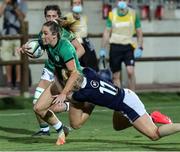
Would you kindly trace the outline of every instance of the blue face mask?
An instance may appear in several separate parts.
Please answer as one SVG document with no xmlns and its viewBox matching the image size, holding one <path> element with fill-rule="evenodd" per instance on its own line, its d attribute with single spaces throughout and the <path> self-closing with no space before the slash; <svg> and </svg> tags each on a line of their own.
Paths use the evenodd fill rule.
<svg viewBox="0 0 180 152">
<path fill-rule="evenodd" d="M 118 4 L 118 8 L 121 9 L 126 9 L 127 7 L 127 3 L 123 1 L 119 1 Z"/>
<path fill-rule="evenodd" d="M 72 11 L 75 13 L 81 13 L 82 11 L 82 5 L 75 5 L 77 6 L 73 6 Z"/>
</svg>

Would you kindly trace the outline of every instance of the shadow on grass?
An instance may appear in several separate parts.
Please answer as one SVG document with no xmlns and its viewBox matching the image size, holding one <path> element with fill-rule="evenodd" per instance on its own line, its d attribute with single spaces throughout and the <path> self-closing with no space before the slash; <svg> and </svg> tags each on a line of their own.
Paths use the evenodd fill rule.
<svg viewBox="0 0 180 152">
<path fill-rule="evenodd" d="M 140 147 L 145 149 L 149 149 L 151 151 L 180 151 L 180 146 L 179 148 L 180 142 L 175 142 L 177 143 L 171 142 L 161 142 L 161 143 L 154 141 L 155 142 L 147 140 L 147 142 L 143 140 L 142 140 L 138 142 L 136 141 L 138 140 L 115 140 L 93 139 L 70 139 L 66 141 L 67 145 L 69 143 L 77 143 L 75 144 L 82 143 L 99 143 L 104 145 L 105 144 L 111 144 L 113 148 L 117 147 L 118 149 L 117 145 L 119 145 L 119 147 L 123 147 L 123 145 L 126 145 L 128 147 L 138 147 L 136 148 Z M 113 145 L 114 143 L 114 147 Z"/>
<path fill-rule="evenodd" d="M 153 142 L 152 142 L 148 140 L 147 140 L 146 144 L 144 140 L 142 140 L 138 142 L 136 141 L 138 140 L 117 140 L 119 139 L 115 140 L 112 140 L 108 139 L 110 140 L 104 139 L 69 139 L 68 138 L 67 143 L 71 143 L 76 142 L 74 143 L 83 142 L 81 143 L 85 142 L 98 143 L 103 143 L 112 144 L 112 143 L 116 144 L 121 143 L 119 144 L 134 145 L 145 145 L 143 146 L 148 145 L 168 145 L 166 144 L 174 145 L 178 145 L 180 144 L 179 142 L 175 143 L 168 142 L 167 144 L 167 142 L 161 143 L 163 142 L 159 143 L 155 141 Z"/>
<path fill-rule="evenodd" d="M 0 105 L 0 109 L 4 109 L 2 110 L 7 109 L 23 109 L 24 108 L 24 104 L 22 102 L 18 101 L 14 98 L 8 97 L 1 99 Z"/>
<path fill-rule="evenodd" d="M 172 146 L 170 147 L 174 147 L 172 148 L 170 148 L 166 146 L 164 147 L 156 147 L 152 146 L 155 144 L 148 146 L 142 146 L 143 148 L 148 149 L 152 151 L 152 150 L 155 151 L 180 151 L 180 148 L 176 148 L 175 146 L 180 144 L 180 143 L 175 143 L 177 144 L 173 143 L 166 143 L 166 145 L 170 144 Z M 161 144 L 158 145 L 161 146 Z"/>
<path fill-rule="evenodd" d="M 4 109 L 2 110 L 9 109 L 19 109 L 32 108 L 32 102 L 33 98 L 32 97 L 30 98 L 25 98 L 21 96 L 16 96 L 18 97 L 8 97 L 0 98 L 0 109 Z"/>
<path fill-rule="evenodd" d="M 105 144 L 111 144 L 111 145 L 114 149 L 115 147 L 118 148 L 124 146 L 122 145 L 126 145 L 126 147 L 136 146 L 138 148 L 137 146 L 141 147 L 141 148 L 158 151 L 180 151 L 180 148 L 177 147 L 180 143 L 171 143 L 169 142 L 159 143 L 147 141 L 148 142 L 144 143 L 144 140 L 138 142 L 135 140 L 114 140 L 108 139 L 110 140 L 100 139 L 91 139 L 85 138 L 87 139 L 68 139 L 66 140 L 66 144 L 83 144 L 83 143 L 88 145 L 89 144 L 98 143 L 102 144 L 102 147 Z M 29 136 L 23 137 L 12 137 L 4 136 L 0 135 L 0 139 L 4 139 L 9 141 L 10 142 L 25 144 L 46 144 L 46 143 L 50 144 L 54 144 L 56 140 L 56 138 L 54 139 L 46 137 L 33 137 Z M 72 147 L 67 147 L 69 151 L 70 149 L 74 150 L 74 148 Z M 174 148 L 171 148 L 167 145 L 169 145 Z M 119 145 L 119 147 L 116 146 Z M 114 143 L 114 147 L 113 145 Z"/>
<path fill-rule="evenodd" d="M 27 144 L 30 145 L 28 144 L 39 143 L 52 143 L 54 144 L 56 140 L 57 139 L 53 139 L 49 138 L 49 139 L 41 137 L 34 137 L 30 136 L 22 137 L 14 137 L 4 136 L 0 135 L 0 139 L 8 140 L 10 142 L 19 143 L 23 144 Z"/>
<path fill-rule="evenodd" d="M 21 134 L 27 135 L 31 135 L 35 132 L 25 129 L 16 128 L 4 127 L 0 126 L 0 130 L 3 131 L 10 133 Z"/>
</svg>

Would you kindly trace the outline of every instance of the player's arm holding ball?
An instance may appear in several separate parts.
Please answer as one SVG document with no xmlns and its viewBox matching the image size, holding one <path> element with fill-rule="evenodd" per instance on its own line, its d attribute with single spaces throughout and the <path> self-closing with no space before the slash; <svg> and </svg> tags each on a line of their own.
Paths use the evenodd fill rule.
<svg viewBox="0 0 180 152">
<path fill-rule="evenodd" d="M 21 46 L 23 47 L 18 48 L 17 51 L 19 53 L 23 53 L 24 55 L 24 53 L 28 55 L 29 57 L 34 58 L 38 58 L 42 56 L 44 51 L 39 43 L 38 39 L 33 39 L 35 40 L 31 40 L 27 42 L 23 45 Z"/>
<path fill-rule="evenodd" d="M 28 48 L 30 47 L 26 44 L 28 43 L 23 44 L 21 47 L 20 47 L 15 50 L 20 54 L 20 53 L 24 54 L 25 53 L 30 49 L 32 48 Z"/>
</svg>

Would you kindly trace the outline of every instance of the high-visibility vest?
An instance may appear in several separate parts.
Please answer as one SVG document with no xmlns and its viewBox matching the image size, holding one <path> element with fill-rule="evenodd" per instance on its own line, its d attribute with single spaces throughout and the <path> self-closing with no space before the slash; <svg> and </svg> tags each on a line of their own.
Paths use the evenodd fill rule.
<svg viewBox="0 0 180 152">
<path fill-rule="evenodd" d="M 116 8 L 112 10 L 113 11 L 109 13 L 109 17 L 112 22 L 112 31 L 110 39 L 110 43 L 119 44 L 133 44 L 133 36 L 135 32 L 135 19 L 136 15 L 134 10 L 130 8 L 128 8 L 128 13 L 124 16 L 118 16 L 118 12 Z"/>
<path fill-rule="evenodd" d="M 71 23 L 71 27 L 70 25 L 71 30 L 75 33 L 77 39 L 81 44 L 82 42 L 82 38 L 88 37 L 86 36 L 88 35 L 87 28 L 88 30 L 87 25 L 87 17 L 85 15 L 81 15 L 79 20 L 74 19 L 73 15 L 74 14 L 70 13 L 66 15 L 68 22 Z"/>
</svg>

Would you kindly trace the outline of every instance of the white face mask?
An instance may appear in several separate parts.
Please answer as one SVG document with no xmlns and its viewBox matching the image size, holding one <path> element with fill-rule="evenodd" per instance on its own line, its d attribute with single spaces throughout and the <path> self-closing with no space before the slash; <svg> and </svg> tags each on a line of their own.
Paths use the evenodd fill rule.
<svg viewBox="0 0 180 152">
<path fill-rule="evenodd" d="M 75 13 L 81 13 L 82 11 L 82 5 L 75 5 L 77 6 L 73 6 L 72 11 Z"/>
<path fill-rule="evenodd" d="M 127 7 L 127 3 L 123 1 L 119 1 L 117 5 L 119 9 L 126 9 Z"/>
</svg>

